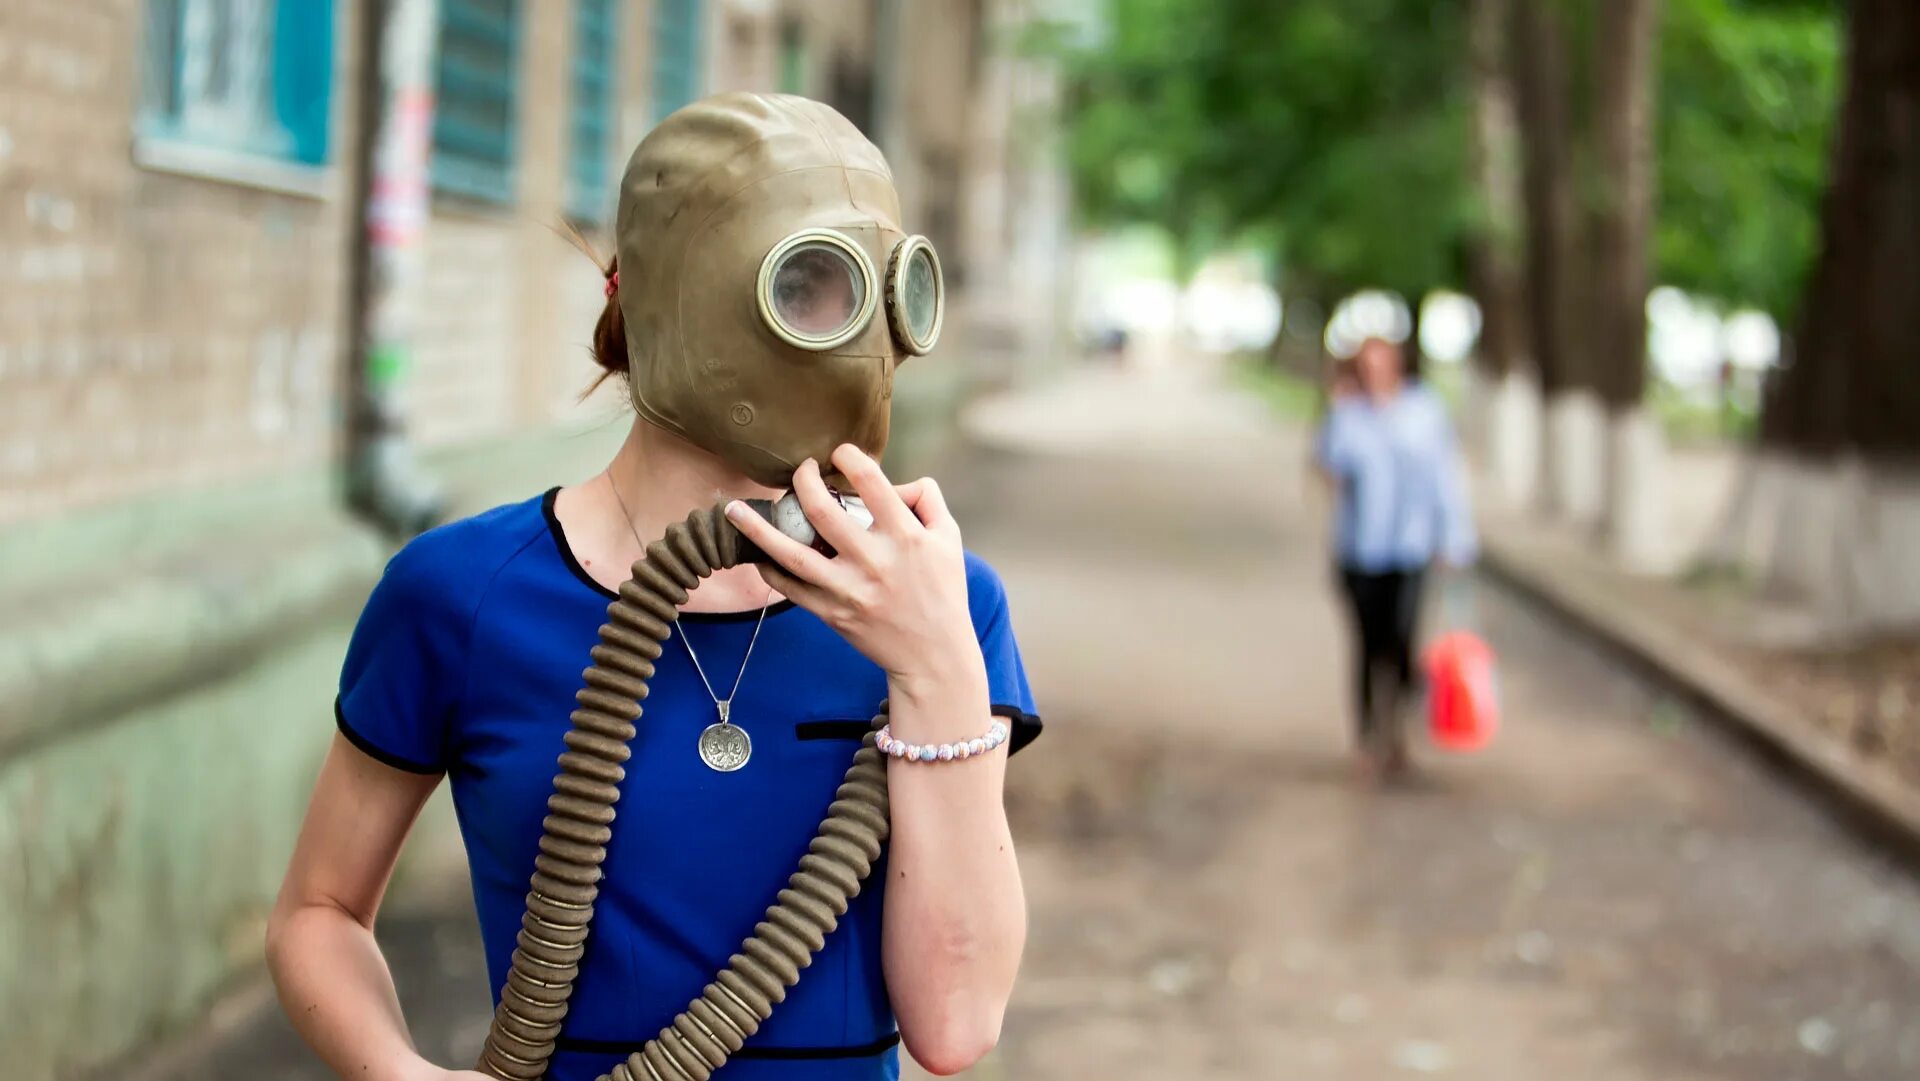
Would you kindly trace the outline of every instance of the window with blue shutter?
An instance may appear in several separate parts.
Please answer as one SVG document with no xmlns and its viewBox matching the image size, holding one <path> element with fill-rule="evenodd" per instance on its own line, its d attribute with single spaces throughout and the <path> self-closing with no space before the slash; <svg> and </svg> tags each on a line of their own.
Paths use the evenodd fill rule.
<svg viewBox="0 0 1920 1081">
<path fill-rule="evenodd" d="M 515 153 L 519 7 L 517 0 L 441 0 L 441 26 L 436 61 L 436 89 L 431 177 L 438 192 L 492 202 L 508 202 L 513 198 Z"/>
<path fill-rule="evenodd" d="M 335 4 L 327 0 L 147 0 L 140 116 L 137 152 L 150 163 L 202 172 L 247 171 L 222 165 L 260 161 L 282 168 L 317 169 L 329 162 Z"/>
<path fill-rule="evenodd" d="M 616 6 L 614 0 L 575 0 L 575 14 L 572 92 L 570 105 L 567 210 L 574 218 L 590 222 L 604 222 L 611 208 L 609 146 L 612 133 L 617 45 Z"/>
<path fill-rule="evenodd" d="M 652 93 L 655 122 L 700 96 L 703 79 L 703 13 L 701 0 L 654 0 L 653 68 Z"/>
</svg>

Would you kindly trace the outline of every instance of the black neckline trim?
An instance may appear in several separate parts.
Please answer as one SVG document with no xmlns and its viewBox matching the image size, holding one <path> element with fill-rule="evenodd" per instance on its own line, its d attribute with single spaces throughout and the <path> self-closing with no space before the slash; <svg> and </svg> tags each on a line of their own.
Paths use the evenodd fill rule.
<svg viewBox="0 0 1920 1081">
<path fill-rule="evenodd" d="M 791 1060 L 824 1060 L 869 1057 L 883 1053 L 901 1042 L 897 1031 L 862 1045 L 835 1047 L 744 1047 L 730 1055 L 730 1059 Z M 554 1042 L 556 1049 L 564 1051 L 615 1054 L 627 1054 L 639 1050 L 643 1042 L 589 1039 L 560 1035 Z"/>
<path fill-rule="evenodd" d="M 555 509 L 559 486 L 547 490 L 542 499 L 542 511 L 553 543 L 564 564 L 577 579 L 600 595 L 610 600 L 618 598 L 618 593 L 593 578 L 578 561 L 571 548 Z M 679 621 L 685 623 L 723 623 L 748 622 L 760 619 L 761 609 L 729 612 L 681 612 Z M 774 616 L 797 606 L 791 599 L 783 599 L 765 609 L 768 616 Z"/>
</svg>

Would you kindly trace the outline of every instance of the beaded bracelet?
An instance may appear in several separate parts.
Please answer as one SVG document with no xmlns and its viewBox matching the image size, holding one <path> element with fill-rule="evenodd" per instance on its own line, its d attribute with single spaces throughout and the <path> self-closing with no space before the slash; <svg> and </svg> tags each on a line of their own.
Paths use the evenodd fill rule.
<svg viewBox="0 0 1920 1081">
<path fill-rule="evenodd" d="M 983 736 L 953 743 L 931 744 L 913 744 L 893 737 L 890 724 L 882 726 L 876 737 L 875 747 L 892 758 L 921 762 L 961 760 L 988 753 L 1006 741 L 1010 733 L 1006 722 L 996 719 Z"/>
</svg>

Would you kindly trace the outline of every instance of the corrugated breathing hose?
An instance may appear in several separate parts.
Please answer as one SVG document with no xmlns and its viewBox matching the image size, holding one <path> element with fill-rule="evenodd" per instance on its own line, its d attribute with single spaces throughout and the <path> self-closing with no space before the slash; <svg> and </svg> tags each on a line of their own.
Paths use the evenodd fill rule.
<svg viewBox="0 0 1920 1081">
<path fill-rule="evenodd" d="M 546 1073 L 585 947 L 626 761 L 656 660 L 690 590 L 714 571 L 765 558 L 715 507 L 695 512 L 648 547 L 609 609 L 580 692 L 550 798 L 521 932 L 477 1069 L 508 1081 L 534 1081 Z M 796 872 L 726 966 L 668 1026 L 599 1081 L 705 1081 L 764 1023 L 836 926 L 881 852 L 889 832 L 885 761 L 868 732 Z M 749 500 L 749 505 L 801 543 L 819 543 L 791 493 L 777 503 Z"/>
</svg>

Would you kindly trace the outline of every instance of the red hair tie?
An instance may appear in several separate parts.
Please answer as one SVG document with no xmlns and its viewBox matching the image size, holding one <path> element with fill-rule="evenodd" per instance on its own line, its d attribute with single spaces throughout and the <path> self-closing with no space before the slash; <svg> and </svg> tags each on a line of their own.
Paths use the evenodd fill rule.
<svg viewBox="0 0 1920 1081">
<path fill-rule="evenodd" d="M 610 298 L 613 297 L 618 287 L 619 277 L 617 270 L 608 276 L 605 287 L 605 296 Z"/>
</svg>

